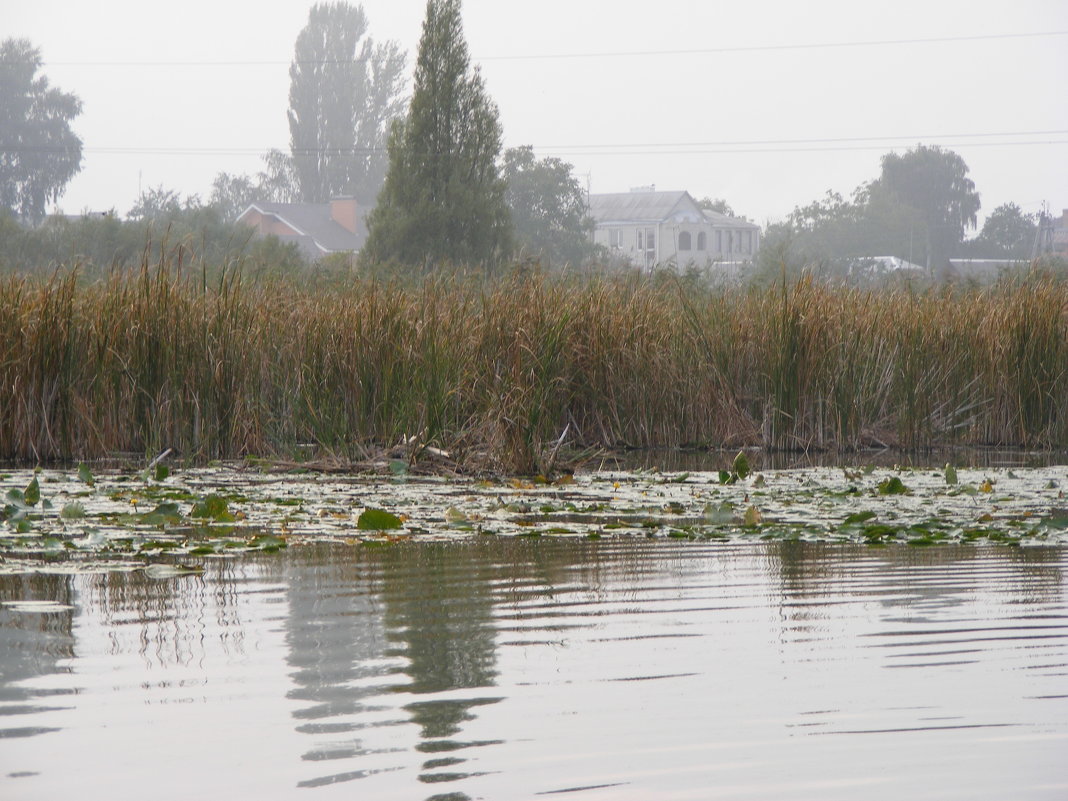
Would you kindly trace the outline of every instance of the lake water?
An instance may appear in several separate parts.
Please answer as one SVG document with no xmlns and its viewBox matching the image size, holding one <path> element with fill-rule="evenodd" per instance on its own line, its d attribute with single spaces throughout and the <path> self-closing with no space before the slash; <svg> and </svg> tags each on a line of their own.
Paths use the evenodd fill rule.
<svg viewBox="0 0 1068 801">
<path fill-rule="evenodd" d="M 208 560 L 203 574 L 159 579 L 137 572 L 0 574 L 0 797 L 14 799 L 106 798 L 111 799 L 533 799 L 1065 799 L 1068 795 L 1068 550 L 1064 547 L 870 547 L 798 542 L 735 543 L 630 539 L 592 541 L 485 537 L 460 543 L 308 544 L 277 553 Z"/>
</svg>

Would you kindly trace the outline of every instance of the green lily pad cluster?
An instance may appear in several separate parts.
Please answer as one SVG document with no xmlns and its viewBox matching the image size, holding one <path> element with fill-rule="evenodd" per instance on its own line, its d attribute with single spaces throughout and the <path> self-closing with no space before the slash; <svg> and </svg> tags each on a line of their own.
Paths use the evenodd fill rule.
<svg viewBox="0 0 1068 801">
<path fill-rule="evenodd" d="M 371 476 L 274 472 L 267 466 L 217 466 L 171 472 L 93 472 L 81 465 L 76 471 L 20 471 L 0 476 L 0 570 L 27 570 L 71 562 L 130 568 L 164 565 L 195 571 L 206 559 L 277 550 L 315 540 L 386 544 L 402 540 L 460 540 L 482 536 L 699 539 L 733 542 L 787 540 L 858 543 L 873 546 L 933 546 L 941 544 L 1068 545 L 1068 467 L 1001 470 L 882 468 L 812 468 L 755 472 L 742 452 L 727 472 L 666 473 L 647 471 L 581 473 L 555 481 L 447 479 L 399 474 Z"/>
</svg>

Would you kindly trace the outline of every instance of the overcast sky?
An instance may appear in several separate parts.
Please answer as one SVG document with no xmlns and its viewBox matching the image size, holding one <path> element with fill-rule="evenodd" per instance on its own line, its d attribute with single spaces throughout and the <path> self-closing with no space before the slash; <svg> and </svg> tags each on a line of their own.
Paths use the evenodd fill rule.
<svg viewBox="0 0 1068 801">
<path fill-rule="evenodd" d="M 881 155 L 921 143 L 946 145 L 966 159 L 986 212 L 1010 200 L 1028 211 L 1068 209 L 1068 2 L 1064 0 L 895 0 L 886 2 L 662 0 L 650 3 L 627 0 L 464 0 L 463 15 L 470 51 L 499 107 L 506 147 L 532 144 L 539 156 L 555 155 L 573 164 L 577 175 L 595 194 L 648 185 L 726 199 L 739 212 L 762 224 L 834 190 L 846 194 L 878 174 Z M 113 208 L 124 214 L 134 205 L 140 189 L 160 186 L 206 198 L 217 172 L 256 173 L 263 151 L 288 148 L 288 70 L 296 37 L 308 18 L 309 0 L 92 0 L 0 0 L 0 38 L 26 37 L 41 49 L 51 84 L 80 96 L 85 109 L 73 126 L 84 142 L 84 166 L 57 205 L 66 213 Z M 424 0 L 364 0 L 372 37 L 398 41 L 413 67 L 425 6 Z"/>
</svg>

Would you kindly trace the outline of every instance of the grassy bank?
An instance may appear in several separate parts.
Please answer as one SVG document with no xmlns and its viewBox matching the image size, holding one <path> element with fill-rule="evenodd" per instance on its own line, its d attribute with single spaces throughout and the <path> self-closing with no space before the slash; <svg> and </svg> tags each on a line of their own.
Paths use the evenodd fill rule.
<svg viewBox="0 0 1068 801">
<path fill-rule="evenodd" d="M 914 448 L 951 443 L 1063 447 L 1068 445 L 1068 285 L 1038 276 L 986 289 L 888 290 L 872 292 L 801 282 L 764 288 L 712 289 L 679 279 L 630 276 L 561 279 L 520 274 L 491 282 L 451 278 L 404 285 L 371 280 L 318 289 L 229 277 L 210 286 L 178 276 L 166 264 L 88 284 L 72 276 L 0 277 L 0 460 L 92 459 L 117 452 L 152 453 L 170 446 L 194 460 L 252 455 L 289 457 L 299 444 L 314 443 L 326 453 L 353 459 L 405 439 L 414 455 L 425 445 L 447 450 L 461 463 L 518 472 L 543 470 L 563 432 L 568 446 L 764 446 L 772 448 L 852 447 L 880 443 Z"/>
</svg>

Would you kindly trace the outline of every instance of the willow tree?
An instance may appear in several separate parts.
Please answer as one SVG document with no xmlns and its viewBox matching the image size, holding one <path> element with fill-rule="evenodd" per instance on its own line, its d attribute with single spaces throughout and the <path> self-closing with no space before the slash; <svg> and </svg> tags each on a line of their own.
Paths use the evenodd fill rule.
<svg viewBox="0 0 1068 801">
<path fill-rule="evenodd" d="M 296 39 L 295 56 L 290 69 L 290 105 L 288 114 L 292 157 L 302 199 L 307 202 L 324 202 L 337 195 L 354 195 L 363 203 L 371 204 L 381 187 L 387 163 L 385 147 L 391 121 L 404 112 L 404 56 L 394 41 L 378 45 L 367 35 L 368 22 L 362 7 L 342 2 L 319 3 L 311 7 L 308 22 Z"/>
<path fill-rule="evenodd" d="M 76 96 L 51 87 L 47 78 L 38 74 L 42 61 L 40 51 L 26 39 L 6 39 L 0 45 L 0 205 L 25 220 L 38 221 L 44 217 L 47 202 L 57 200 L 67 184 L 81 169 L 82 141 L 70 128 L 70 122 L 81 113 L 82 103 Z"/>
<path fill-rule="evenodd" d="M 413 91 L 407 117 L 394 123 L 388 142 L 389 164 L 384 185 L 369 219 L 369 234 L 363 257 L 373 262 L 393 261 L 405 264 L 429 266 L 437 261 L 461 265 L 493 265 L 511 253 L 512 227 L 505 196 L 505 185 L 497 164 L 501 149 L 501 128 L 495 103 L 488 96 L 479 70 L 472 69 L 462 27 L 460 0 L 428 0 L 420 42 Z"/>
<path fill-rule="evenodd" d="M 948 259 L 962 244 L 966 230 L 975 228 L 980 207 L 980 198 L 973 181 L 968 177 L 969 167 L 957 153 L 934 146 L 919 145 L 903 154 L 889 153 L 882 157 L 881 176 L 869 186 L 868 201 L 870 205 L 882 200 L 902 207 L 909 213 L 909 227 L 925 253 L 928 271 L 938 271 L 944 268 Z"/>
</svg>

